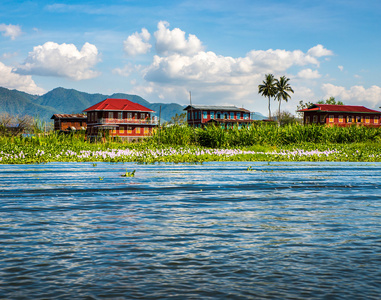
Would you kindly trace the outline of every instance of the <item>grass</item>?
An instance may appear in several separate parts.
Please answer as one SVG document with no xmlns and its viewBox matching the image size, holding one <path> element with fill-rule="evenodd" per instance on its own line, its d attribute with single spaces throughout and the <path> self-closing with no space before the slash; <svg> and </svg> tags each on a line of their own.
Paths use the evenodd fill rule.
<svg viewBox="0 0 381 300">
<path fill-rule="evenodd" d="M 145 163 L 168 162 L 183 162 L 200 163 L 208 161 L 368 161 L 381 162 L 381 129 L 361 127 L 339 127 L 288 125 L 281 127 L 269 125 L 258 125 L 249 128 L 225 130 L 214 126 L 203 129 L 178 126 L 168 127 L 156 132 L 153 136 L 140 143 L 124 143 L 115 139 L 109 139 L 103 143 L 91 143 L 85 140 L 85 135 L 62 135 L 52 132 L 47 135 L 39 135 L 28 137 L 0 137 L 0 163 L 7 164 L 43 163 L 56 161 L 65 162 L 92 162 L 94 166 L 100 161 L 113 162 L 134 162 Z M 132 177 L 134 173 L 126 171 L 125 177 Z"/>
</svg>

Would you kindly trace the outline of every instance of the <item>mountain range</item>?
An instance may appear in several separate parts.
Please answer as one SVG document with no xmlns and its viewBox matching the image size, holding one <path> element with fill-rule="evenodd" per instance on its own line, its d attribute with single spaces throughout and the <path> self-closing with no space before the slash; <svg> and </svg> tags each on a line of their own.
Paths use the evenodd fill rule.
<svg viewBox="0 0 381 300">
<path fill-rule="evenodd" d="M 158 117 L 161 108 L 161 117 L 163 121 L 168 121 L 177 114 L 184 113 L 184 107 L 175 103 L 151 103 L 139 96 L 120 93 L 116 93 L 111 95 L 95 94 L 90 94 L 72 89 L 67 89 L 60 87 L 52 90 L 41 96 L 33 95 L 27 93 L 0 87 L 0 113 L 8 113 L 11 115 L 29 115 L 39 119 L 41 121 L 49 121 L 53 114 L 65 114 L 80 113 L 87 108 L 107 98 L 112 98 L 127 99 L 131 101 L 142 105 L 155 111 Z"/>
<path fill-rule="evenodd" d="M 111 95 L 95 94 L 91 94 L 78 91 L 74 89 L 67 89 L 60 87 L 54 89 L 41 96 L 33 95 L 23 92 L 0 87 L 0 113 L 8 113 L 13 116 L 18 115 L 18 116 L 29 115 L 36 118 L 41 121 L 49 122 L 53 114 L 65 114 L 80 113 L 87 108 L 107 98 L 127 99 L 131 101 L 142 105 L 155 111 L 158 117 L 161 107 L 161 119 L 163 122 L 168 121 L 177 114 L 179 115 L 184 113 L 184 107 L 176 103 L 151 103 L 139 96 L 120 93 L 116 93 Z M 252 113 L 251 115 L 253 120 L 261 120 L 267 117 L 259 113 Z"/>
</svg>

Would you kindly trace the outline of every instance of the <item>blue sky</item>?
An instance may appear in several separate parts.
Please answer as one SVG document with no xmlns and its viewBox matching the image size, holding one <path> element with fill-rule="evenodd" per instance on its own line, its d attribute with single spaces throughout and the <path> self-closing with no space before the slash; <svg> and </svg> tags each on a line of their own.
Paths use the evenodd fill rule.
<svg viewBox="0 0 381 300">
<path fill-rule="evenodd" d="M 110 94 L 119 92 L 136 94 L 151 102 L 188 104 L 191 90 L 193 104 L 234 105 L 267 114 L 267 100 L 258 94 L 258 86 L 269 72 L 277 77 L 287 75 L 295 92 L 288 103 L 282 103 L 282 109 L 294 113 L 299 100 L 315 102 L 333 96 L 347 104 L 364 105 L 377 110 L 381 105 L 380 57 L 381 43 L 381 0 L 324 0 L 316 1 L 294 0 L 270 0 L 266 1 L 246 0 L 227 1 L 223 0 L 181 0 L 147 1 L 143 0 L 97 1 L 5 1 L 0 2 L 0 86 L 36 94 L 42 94 L 57 87 L 73 88 L 84 92 Z M 271 109 L 276 112 L 277 104 L 273 100 Z"/>
</svg>

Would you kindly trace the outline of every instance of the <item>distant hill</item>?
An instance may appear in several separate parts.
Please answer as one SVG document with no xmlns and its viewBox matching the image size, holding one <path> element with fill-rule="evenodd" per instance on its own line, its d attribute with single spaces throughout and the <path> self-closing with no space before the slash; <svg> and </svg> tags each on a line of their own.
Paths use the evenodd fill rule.
<svg viewBox="0 0 381 300">
<path fill-rule="evenodd" d="M 262 114 L 258 112 L 252 112 L 251 115 L 251 119 L 254 120 L 264 120 L 269 118 L 267 117 Z"/>
<path fill-rule="evenodd" d="M 58 113 L 79 113 L 91 106 L 107 98 L 117 98 L 126 99 L 140 104 L 155 111 L 158 117 L 161 105 L 161 119 L 168 121 L 176 114 L 180 114 L 184 112 L 181 105 L 174 103 L 169 104 L 165 103 L 151 103 L 139 96 L 127 94 L 117 93 L 112 95 L 90 94 L 72 89 L 67 89 L 60 87 L 52 90 L 41 96 L 32 95 L 15 90 L 11 90 L 0 87 L 0 113 L 8 113 L 12 115 L 30 115 L 37 118 L 42 121 L 50 121 L 51 115 Z"/>
</svg>

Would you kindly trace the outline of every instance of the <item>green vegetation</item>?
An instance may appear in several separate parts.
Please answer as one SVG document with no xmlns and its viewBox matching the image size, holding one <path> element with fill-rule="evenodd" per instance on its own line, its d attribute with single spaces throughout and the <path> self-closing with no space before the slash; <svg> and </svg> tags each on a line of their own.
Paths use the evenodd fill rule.
<svg viewBox="0 0 381 300">
<path fill-rule="evenodd" d="M 381 162 L 381 128 L 352 127 L 303 126 L 298 124 L 287 125 L 280 127 L 276 125 L 266 125 L 259 123 L 257 125 L 239 130 L 235 128 L 226 130 L 216 126 L 211 126 L 204 129 L 173 125 L 156 131 L 155 135 L 139 143 L 126 143 L 111 138 L 101 143 L 89 143 L 83 134 L 62 135 L 57 133 L 39 134 L 32 136 L 0 136 L 0 164 L 10 164 L 41 163 L 58 161 L 65 162 L 92 162 L 94 167 L 96 162 L 134 162 L 145 163 L 168 162 L 181 162 L 200 163 L 210 161 L 376 161 Z M 126 171 L 126 177 L 131 176 L 135 173 Z"/>
</svg>

